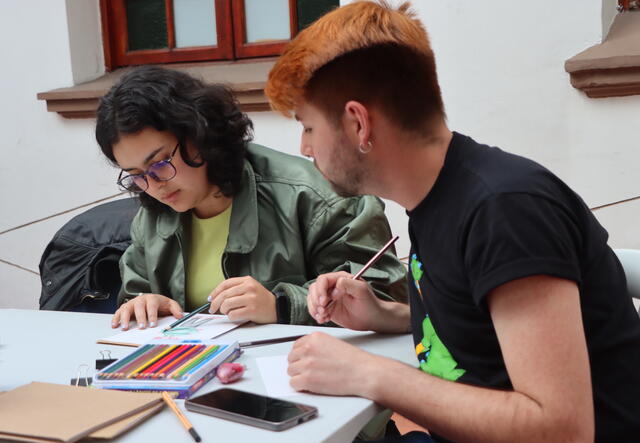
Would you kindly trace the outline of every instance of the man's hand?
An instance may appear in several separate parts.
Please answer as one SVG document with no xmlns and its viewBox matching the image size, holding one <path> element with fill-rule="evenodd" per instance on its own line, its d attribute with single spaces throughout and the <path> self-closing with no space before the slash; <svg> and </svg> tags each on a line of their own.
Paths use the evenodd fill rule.
<svg viewBox="0 0 640 443">
<path fill-rule="evenodd" d="M 370 379 L 369 372 L 377 367 L 376 359 L 380 358 L 327 334 L 320 332 L 315 332 L 296 340 L 288 356 L 288 373 L 291 377 L 290 382 L 291 386 L 298 391 L 307 391 L 321 394 L 334 395 L 353 395 L 369 397 L 368 388 Z"/>
<path fill-rule="evenodd" d="M 174 300 L 165 296 L 157 294 L 147 293 L 138 296 L 121 305 L 112 318 L 111 327 L 116 329 L 120 324 L 123 330 L 129 329 L 129 322 L 133 313 L 140 329 L 145 329 L 148 321 L 149 327 L 156 327 L 158 316 L 172 315 L 179 320 L 183 315 L 183 311 L 179 304 Z"/>
<path fill-rule="evenodd" d="M 377 298 L 369 285 L 364 280 L 355 280 L 346 272 L 342 271 L 322 275 L 310 286 L 307 298 L 308 310 L 311 316 L 320 324 L 332 321 L 341 326 L 355 330 L 375 330 L 381 332 L 386 328 L 385 321 L 393 323 L 389 310 L 391 306 L 398 304 L 393 302 L 385 302 Z M 394 328 L 393 332 L 406 332 L 406 323 L 397 330 Z M 408 318 L 404 322 L 408 322 Z"/>
<path fill-rule="evenodd" d="M 231 321 L 248 320 L 257 323 L 277 323 L 276 304 L 275 295 L 269 291 L 252 277 L 246 276 L 244 277 L 229 278 L 216 287 L 209 297 L 211 304 L 209 312 L 213 314 L 219 312 L 228 316 Z"/>
</svg>

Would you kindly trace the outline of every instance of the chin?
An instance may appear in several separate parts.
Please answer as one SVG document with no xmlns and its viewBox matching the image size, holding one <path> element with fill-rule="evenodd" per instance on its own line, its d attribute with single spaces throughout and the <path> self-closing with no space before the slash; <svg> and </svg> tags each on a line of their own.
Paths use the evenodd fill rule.
<svg viewBox="0 0 640 443">
<path fill-rule="evenodd" d="M 187 212 L 188 211 L 192 209 L 192 207 L 184 204 L 176 203 L 164 203 L 176 212 L 181 213 Z"/>
<path fill-rule="evenodd" d="M 331 181 L 329 181 L 333 189 L 339 196 L 347 198 L 362 195 L 357 189 L 348 188 L 348 187 L 341 185 Z"/>
</svg>

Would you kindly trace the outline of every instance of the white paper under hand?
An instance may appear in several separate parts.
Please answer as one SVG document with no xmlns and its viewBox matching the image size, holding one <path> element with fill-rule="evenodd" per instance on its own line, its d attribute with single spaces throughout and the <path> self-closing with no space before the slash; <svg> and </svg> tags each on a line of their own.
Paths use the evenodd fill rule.
<svg viewBox="0 0 640 443">
<path fill-rule="evenodd" d="M 163 332 L 163 329 L 168 326 L 176 320 L 174 317 L 170 316 L 159 319 L 157 327 L 152 328 L 138 329 L 136 323 L 132 322 L 129 330 L 120 332 L 114 335 L 98 340 L 98 343 L 127 345 L 132 346 L 137 346 L 149 342 L 154 339 L 199 340 L 208 340 L 219 336 L 245 323 L 245 321 L 230 321 L 227 316 L 223 315 L 198 314 L 170 331 Z"/>
<path fill-rule="evenodd" d="M 282 397 L 301 394 L 291 387 L 289 383 L 290 378 L 287 372 L 288 363 L 287 359 L 287 355 L 278 355 L 280 356 L 260 357 L 255 359 L 268 395 L 274 397 Z"/>
</svg>

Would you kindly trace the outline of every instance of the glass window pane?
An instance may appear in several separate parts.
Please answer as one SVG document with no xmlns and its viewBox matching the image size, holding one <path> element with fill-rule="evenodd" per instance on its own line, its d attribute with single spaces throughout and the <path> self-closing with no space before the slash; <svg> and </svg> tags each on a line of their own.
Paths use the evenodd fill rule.
<svg viewBox="0 0 640 443">
<path fill-rule="evenodd" d="M 167 27 L 164 0 L 126 0 L 126 9 L 129 50 L 158 49 L 167 47 Z"/>
<path fill-rule="evenodd" d="M 246 36 L 246 43 L 252 43 L 273 40 L 286 40 L 290 38 L 290 31 L 289 4 L 288 0 L 244 0 L 245 4 Z"/>
<path fill-rule="evenodd" d="M 175 30 L 176 47 L 209 46 L 217 46 L 217 35 L 216 20 L 214 0 L 173 0 L 173 7 Z"/>
<path fill-rule="evenodd" d="M 339 6 L 339 0 L 298 0 L 297 4 L 298 24 L 298 31 L 299 31 L 305 28 L 327 12 Z"/>
</svg>

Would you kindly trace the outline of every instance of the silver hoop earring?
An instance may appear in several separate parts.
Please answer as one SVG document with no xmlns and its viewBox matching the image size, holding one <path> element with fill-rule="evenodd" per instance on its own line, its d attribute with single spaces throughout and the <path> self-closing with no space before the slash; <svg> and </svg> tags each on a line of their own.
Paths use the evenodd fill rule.
<svg viewBox="0 0 640 443">
<path fill-rule="evenodd" d="M 367 144 L 367 149 L 365 149 L 362 143 L 358 145 L 359 152 L 363 154 L 368 154 L 373 148 L 371 141 L 368 141 Z"/>
</svg>

